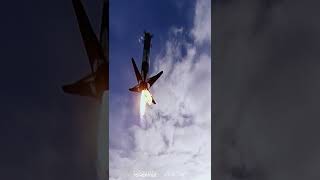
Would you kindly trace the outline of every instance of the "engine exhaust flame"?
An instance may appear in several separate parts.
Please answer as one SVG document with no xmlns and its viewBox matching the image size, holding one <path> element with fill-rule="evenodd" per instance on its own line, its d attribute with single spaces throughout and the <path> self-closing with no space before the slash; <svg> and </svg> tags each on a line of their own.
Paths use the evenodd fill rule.
<svg viewBox="0 0 320 180">
<path fill-rule="evenodd" d="M 140 119 L 142 119 L 145 113 L 146 108 L 146 104 L 147 104 L 151 105 L 152 103 L 152 97 L 149 91 L 147 90 L 142 90 L 141 94 L 140 103 Z"/>
</svg>

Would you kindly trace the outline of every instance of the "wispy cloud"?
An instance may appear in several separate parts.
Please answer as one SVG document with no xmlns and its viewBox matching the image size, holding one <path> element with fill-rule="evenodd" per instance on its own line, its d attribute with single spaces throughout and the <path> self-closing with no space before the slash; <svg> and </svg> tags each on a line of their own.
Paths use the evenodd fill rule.
<svg viewBox="0 0 320 180">
<path fill-rule="evenodd" d="M 198 0 L 196 4 L 194 22 L 194 26 L 192 30 L 191 29 L 192 34 L 194 37 L 196 42 L 201 44 L 202 43 L 206 41 L 210 41 L 211 39 L 211 1 L 207 0 Z"/>
<path fill-rule="evenodd" d="M 210 157 L 211 147 L 211 53 L 201 49 L 210 49 L 210 26 L 211 21 L 210 12 L 210 0 L 197 0 L 195 9 L 194 26 L 191 30 L 186 30 L 182 27 L 175 27 L 170 30 L 169 37 L 162 52 L 156 56 L 154 66 L 155 73 L 164 69 L 164 74 L 151 89 L 157 103 L 156 105 L 148 106 L 145 117 L 140 123 L 124 129 L 128 137 L 121 137 L 118 139 L 119 145 L 123 141 L 131 140 L 133 145 L 127 150 L 128 146 L 118 146 L 121 148 L 110 148 L 110 179 L 114 180 L 119 179 L 138 179 L 145 176 L 155 179 L 160 179 L 207 180 L 211 179 L 210 169 L 211 165 Z M 133 118 L 120 115 L 124 118 Z M 204 44 L 209 47 L 203 47 Z"/>
</svg>

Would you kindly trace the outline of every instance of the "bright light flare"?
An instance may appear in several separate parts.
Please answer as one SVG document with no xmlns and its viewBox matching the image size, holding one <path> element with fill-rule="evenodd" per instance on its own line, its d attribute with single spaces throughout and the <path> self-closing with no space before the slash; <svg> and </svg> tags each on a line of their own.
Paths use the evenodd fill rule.
<svg viewBox="0 0 320 180">
<path fill-rule="evenodd" d="M 147 90 L 142 90 L 141 94 L 140 103 L 140 118 L 142 119 L 145 113 L 146 108 L 146 104 L 147 104 L 151 105 L 152 103 L 152 97 L 149 91 Z"/>
</svg>

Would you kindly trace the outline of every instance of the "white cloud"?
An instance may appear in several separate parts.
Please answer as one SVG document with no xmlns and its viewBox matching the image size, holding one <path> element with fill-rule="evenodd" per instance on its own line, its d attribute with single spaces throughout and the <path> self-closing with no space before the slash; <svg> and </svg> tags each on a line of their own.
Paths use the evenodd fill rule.
<svg viewBox="0 0 320 180">
<path fill-rule="evenodd" d="M 151 89 L 151 92 L 154 96 L 157 104 L 152 106 L 147 107 L 145 118 L 140 125 L 134 125 L 122 131 L 127 131 L 134 145 L 132 149 L 128 150 L 110 149 L 110 180 L 123 179 L 153 179 L 168 180 L 172 179 L 195 180 L 207 180 L 211 179 L 211 88 L 211 55 L 207 52 L 202 51 L 203 42 L 209 42 L 207 46 L 210 46 L 210 25 L 211 21 L 210 12 L 210 1 L 204 0 L 198 0 L 195 11 L 194 28 L 187 32 L 195 39 L 190 43 L 184 35 L 185 28 L 180 27 L 171 29 L 169 40 L 166 42 L 164 52 L 156 56 L 154 66 L 154 73 L 164 69 L 162 77 L 157 81 Z M 118 141 L 128 141 L 119 137 Z M 142 178 L 137 176 L 148 176 L 151 178 Z"/>
<path fill-rule="evenodd" d="M 202 43 L 206 41 L 210 41 L 211 39 L 211 1 L 209 0 L 198 0 L 196 4 L 195 14 L 194 23 L 194 27 L 192 31 L 191 31 L 193 36 L 194 36 L 196 42 L 201 44 Z"/>
</svg>

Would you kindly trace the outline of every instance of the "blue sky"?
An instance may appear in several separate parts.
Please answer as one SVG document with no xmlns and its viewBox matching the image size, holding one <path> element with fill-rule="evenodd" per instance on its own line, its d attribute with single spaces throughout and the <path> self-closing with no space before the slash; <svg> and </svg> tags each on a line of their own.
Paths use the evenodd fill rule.
<svg viewBox="0 0 320 180">
<path fill-rule="evenodd" d="M 192 25 L 192 18 L 187 18 L 192 16 L 192 8 L 194 5 L 194 1 L 174 1 L 170 0 L 156 1 L 146 1 L 138 0 L 134 1 L 126 0 L 121 0 L 117 1 L 110 1 L 110 72 L 111 94 L 110 98 L 112 98 L 115 93 L 117 94 L 124 95 L 129 94 L 127 90 L 129 86 L 133 85 L 136 81 L 132 77 L 133 74 L 131 61 L 131 57 L 134 57 L 139 67 L 140 67 L 142 52 L 142 45 L 138 41 L 144 30 L 151 31 L 154 35 L 152 42 L 151 56 L 150 60 L 152 65 L 155 54 L 160 51 L 167 37 L 170 27 L 175 26 L 181 26 L 188 27 Z M 151 73 L 155 73 L 152 70 L 151 68 Z"/>
</svg>

